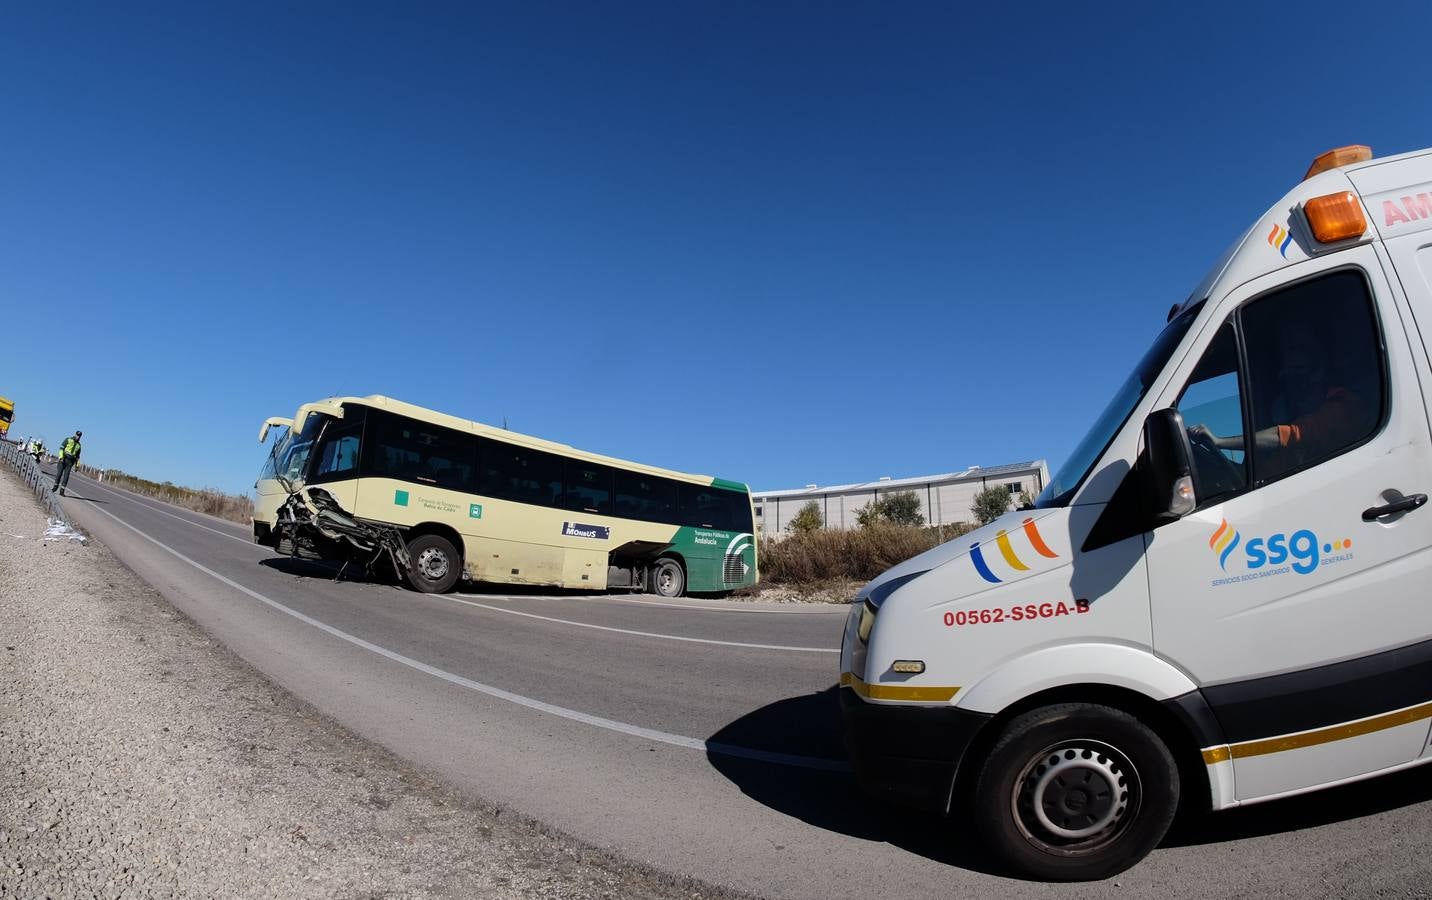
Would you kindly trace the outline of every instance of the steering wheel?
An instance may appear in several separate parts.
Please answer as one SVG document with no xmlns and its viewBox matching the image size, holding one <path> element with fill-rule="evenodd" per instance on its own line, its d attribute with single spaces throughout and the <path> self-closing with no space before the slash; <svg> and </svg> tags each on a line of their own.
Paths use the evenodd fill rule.
<svg viewBox="0 0 1432 900">
<path fill-rule="evenodd" d="M 1241 466 L 1228 458 L 1212 444 L 1200 439 L 1190 432 L 1194 466 L 1202 494 L 1209 496 L 1216 496 L 1240 490 L 1243 486 L 1243 471 Z"/>
</svg>

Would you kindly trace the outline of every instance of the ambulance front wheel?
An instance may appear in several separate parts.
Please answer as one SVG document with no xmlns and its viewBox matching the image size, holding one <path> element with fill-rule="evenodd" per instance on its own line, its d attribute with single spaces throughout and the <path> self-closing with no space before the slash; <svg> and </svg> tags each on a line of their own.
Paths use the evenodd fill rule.
<svg viewBox="0 0 1432 900">
<path fill-rule="evenodd" d="M 985 759 L 974 786 L 976 830 L 1001 860 L 1019 874 L 1044 880 L 1072 881 L 1104 879 L 1132 866 L 1153 850 L 1164 837 L 1176 813 L 1180 785 L 1177 765 L 1165 743 L 1154 732 L 1123 710 L 1095 704 L 1059 704 L 1029 711 L 1009 721 Z"/>
</svg>

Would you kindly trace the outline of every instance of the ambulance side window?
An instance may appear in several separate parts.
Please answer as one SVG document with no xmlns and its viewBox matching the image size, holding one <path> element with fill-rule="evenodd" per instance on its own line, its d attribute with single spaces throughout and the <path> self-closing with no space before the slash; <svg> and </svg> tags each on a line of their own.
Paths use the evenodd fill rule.
<svg viewBox="0 0 1432 900">
<path fill-rule="evenodd" d="M 1200 505 L 1243 491 L 1248 482 L 1247 449 L 1244 436 L 1242 392 L 1240 382 L 1237 336 L 1230 322 L 1223 325 L 1201 359 L 1175 405 L 1182 415 L 1193 447 L 1195 486 Z"/>
<path fill-rule="evenodd" d="M 1247 359 L 1252 426 L 1255 437 L 1253 454 L 1254 476 L 1259 486 L 1335 457 L 1368 440 L 1378 429 L 1386 407 L 1385 368 L 1380 334 L 1367 281 L 1359 271 L 1347 269 L 1334 272 L 1283 288 L 1247 303 L 1240 312 Z"/>
</svg>

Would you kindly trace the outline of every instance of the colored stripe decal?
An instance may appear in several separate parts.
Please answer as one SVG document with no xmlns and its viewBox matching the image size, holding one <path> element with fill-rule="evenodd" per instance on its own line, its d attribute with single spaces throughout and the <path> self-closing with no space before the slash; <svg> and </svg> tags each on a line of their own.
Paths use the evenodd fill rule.
<svg viewBox="0 0 1432 900">
<path fill-rule="evenodd" d="M 1291 233 L 1288 233 L 1286 238 L 1279 247 L 1279 253 L 1286 259 L 1286 251 L 1292 239 Z"/>
<path fill-rule="evenodd" d="M 1218 529 L 1214 532 L 1209 541 L 1209 548 L 1214 550 L 1215 544 L 1222 535 L 1228 530 L 1229 526 L 1225 518 L 1221 523 Z"/>
<path fill-rule="evenodd" d="M 949 702 L 961 688 L 957 687 L 895 685 L 869 684 L 849 672 L 842 672 L 839 685 L 853 689 L 857 695 L 865 699 L 882 700 L 897 700 L 917 702 Z"/>
<path fill-rule="evenodd" d="M 1275 224 L 1266 239 L 1266 242 L 1271 245 L 1275 244 L 1278 233 L 1281 230 L 1279 225 Z"/>
<path fill-rule="evenodd" d="M 995 576 L 986 563 L 980 550 L 978 543 L 973 543 L 970 548 L 970 556 L 973 564 L 978 574 L 988 582 L 996 584 L 1001 583 L 1001 579 Z"/>
<path fill-rule="evenodd" d="M 1027 571 L 1029 567 L 1022 563 L 1015 554 L 1006 531 L 1004 530 L 999 530 L 996 535 L 996 541 L 998 548 L 1006 562 L 1013 568 L 1019 571 Z"/>
<path fill-rule="evenodd" d="M 1360 736 L 1432 718 L 1432 701 L 1409 708 L 1366 719 L 1301 733 L 1210 748 L 1201 751 L 1208 766 L 1230 758 L 1245 758 L 1309 747 Z"/>
<path fill-rule="evenodd" d="M 1023 528 L 1031 544 L 1037 553 L 1046 558 L 1056 558 L 1057 554 L 1045 543 L 1037 529 L 1035 522 L 1032 518 L 1025 518 L 1023 522 Z"/>
</svg>

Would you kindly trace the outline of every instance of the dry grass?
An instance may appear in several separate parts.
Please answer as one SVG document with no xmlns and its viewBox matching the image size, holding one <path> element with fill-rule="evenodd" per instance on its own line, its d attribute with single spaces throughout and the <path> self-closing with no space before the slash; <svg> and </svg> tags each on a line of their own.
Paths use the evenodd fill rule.
<svg viewBox="0 0 1432 900">
<path fill-rule="evenodd" d="M 760 572 L 763 585 L 786 585 L 798 588 L 814 588 L 834 582 L 866 582 L 892 566 L 971 530 L 973 526 L 961 524 L 942 528 L 881 525 L 852 530 L 820 530 L 802 534 L 793 534 L 778 540 L 762 539 L 760 545 Z"/>
<path fill-rule="evenodd" d="M 213 489 L 197 489 L 178 486 L 168 482 L 157 483 L 115 470 L 103 470 L 103 483 L 195 511 L 204 513 L 246 525 L 250 524 L 253 511 L 253 501 L 249 496 L 227 494 Z M 84 474 L 92 478 L 99 478 L 102 471 L 81 464 L 78 468 Z"/>
</svg>

